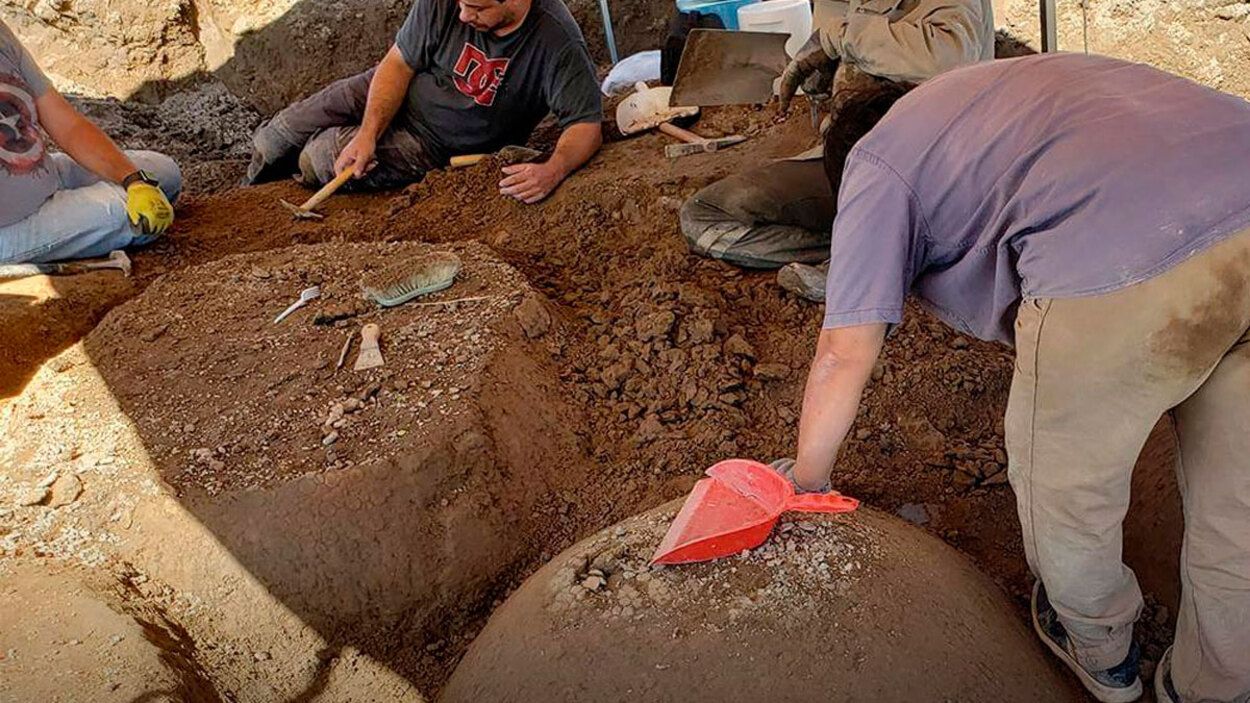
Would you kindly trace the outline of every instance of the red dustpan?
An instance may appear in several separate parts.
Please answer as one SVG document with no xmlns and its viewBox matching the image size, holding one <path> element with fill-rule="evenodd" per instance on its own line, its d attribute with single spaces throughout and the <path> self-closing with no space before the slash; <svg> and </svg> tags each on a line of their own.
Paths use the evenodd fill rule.
<svg viewBox="0 0 1250 703">
<path fill-rule="evenodd" d="M 709 477 L 699 481 L 694 487 L 652 559 L 652 563 L 675 564 L 704 561 L 731 555 L 757 546 L 765 541 L 781 514 L 786 511 L 837 513 L 853 511 L 859 506 L 858 500 L 835 493 L 796 495 L 790 482 L 767 465 L 748 460 L 734 459 L 718 463 L 706 471 Z"/>
</svg>

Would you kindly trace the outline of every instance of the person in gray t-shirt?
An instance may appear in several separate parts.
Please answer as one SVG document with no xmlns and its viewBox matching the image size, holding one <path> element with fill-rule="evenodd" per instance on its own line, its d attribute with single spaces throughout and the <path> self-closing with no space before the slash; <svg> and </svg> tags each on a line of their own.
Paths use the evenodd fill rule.
<svg viewBox="0 0 1250 703">
<path fill-rule="evenodd" d="M 801 491 L 826 487 L 890 325 L 901 322 L 908 293 L 954 328 L 982 339 L 1016 345 L 1017 359 L 1005 423 L 1008 475 L 1017 498 L 1026 555 L 1037 580 L 1033 605 L 1035 630 L 1100 701 L 1132 701 L 1142 693 L 1131 626 L 1142 610 L 1142 595 L 1132 571 L 1121 562 L 1121 534 L 1136 457 L 1162 414 L 1172 415 L 1179 445 L 1186 531 L 1175 646 L 1157 669 L 1156 694 L 1160 701 L 1250 701 L 1250 414 L 1250 188 L 1250 103 L 1146 66 L 1096 56 L 1053 54 L 980 64 L 946 73 L 906 94 L 858 143 L 827 146 L 826 163 L 840 180 L 837 215 L 833 225 L 824 324 L 806 386 L 796 462 L 782 468 Z"/>
<path fill-rule="evenodd" d="M 177 167 L 168 157 L 151 152 L 124 152 L 73 107 L 54 88 L 8 26 L 0 20 L 0 195 L 0 263 L 36 263 L 104 255 L 112 250 L 142 244 L 163 233 L 175 216 L 170 201 L 176 198 L 182 182 Z M 51 153 L 44 137 L 45 132 L 66 153 Z"/>
<path fill-rule="evenodd" d="M 310 184 L 323 184 L 345 169 L 352 169 L 358 186 L 369 188 L 397 187 L 420 180 L 428 170 L 444 167 L 453 156 L 495 152 L 507 145 L 524 145 L 541 119 L 553 113 L 563 131 L 553 153 L 546 161 L 505 166 L 499 192 L 530 204 L 545 198 L 562 180 L 585 163 L 601 146 L 602 106 L 595 71 L 579 29 L 561 0 L 416 0 L 393 45 L 376 69 L 336 82 L 320 92 L 284 110 L 256 132 L 248 182 L 258 182 L 278 176 L 293 153 L 298 152 L 301 177 Z"/>
</svg>

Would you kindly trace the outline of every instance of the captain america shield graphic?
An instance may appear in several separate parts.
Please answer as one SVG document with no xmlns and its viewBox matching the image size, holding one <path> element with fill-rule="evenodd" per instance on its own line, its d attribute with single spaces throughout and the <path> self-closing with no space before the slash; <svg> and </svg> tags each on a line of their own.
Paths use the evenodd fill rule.
<svg viewBox="0 0 1250 703">
<path fill-rule="evenodd" d="M 36 125 L 36 111 L 34 101 L 22 80 L 10 75 L 0 73 L 0 164 L 10 175 L 23 175 L 35 170 L 43 160 L 45 153 L 45 143 Z"/>
</svg>

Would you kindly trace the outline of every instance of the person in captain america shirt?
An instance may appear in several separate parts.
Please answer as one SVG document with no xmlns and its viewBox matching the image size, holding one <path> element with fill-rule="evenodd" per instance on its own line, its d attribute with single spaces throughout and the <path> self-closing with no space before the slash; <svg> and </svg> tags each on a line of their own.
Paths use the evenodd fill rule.
<svg viewBox="0 0 1250 703">
<path fill-rule="evenodd" d="M 123 151 L 97 126 L 88 120 L 58 91 L 7 24 L 0 21 L 0 264 L 49 262 L 103 256 L 114 250 L 146 245 L 164 234 L 174 220 L 173 204 L 181 190 L 182 177 L 177 165 L 169 156 L 151 151 Z"/>
<path fill-rule="evenodd" d="M 495 152 L 507 145 L 524 145 L 540 120 L 553 113 L 563 133 L 547 161 L 505 166 L 499 192 L 527 203 L 539 202 L 594 155 L 602 144 L 601 124 L 602 106 L 594 69 L 582 33 L 560 0 L 416 0 L 388 53 L 377 66 L 361 74 L 338 81 L 278 113 L 254 133 L 252 159 L 245 182 L 256 183 L 281 177 L 298 168 L 301 180 L 310 185 L 324 184 L 346 169 L 354 171 L 349 186 L 367 189 L 395 188 L 421 180 L 429 170 L 445 167 L 453 156 Z"/>
</svg>

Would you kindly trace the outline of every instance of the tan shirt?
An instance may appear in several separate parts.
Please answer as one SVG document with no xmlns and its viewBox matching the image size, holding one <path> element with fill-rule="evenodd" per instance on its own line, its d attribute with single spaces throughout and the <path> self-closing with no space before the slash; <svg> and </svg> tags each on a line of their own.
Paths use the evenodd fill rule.
<svg viewBox="0 0 1250 703">
<path fill-rule="evenodd" d="M 829 55 L 855 65 L 864 72 L 893 81 L 919 83 L 947 70 L 967 64 L 994 59 L 994 24 L 991 0 L 835 0 L 819 28 L 823 47 Z"/>
</svg>

